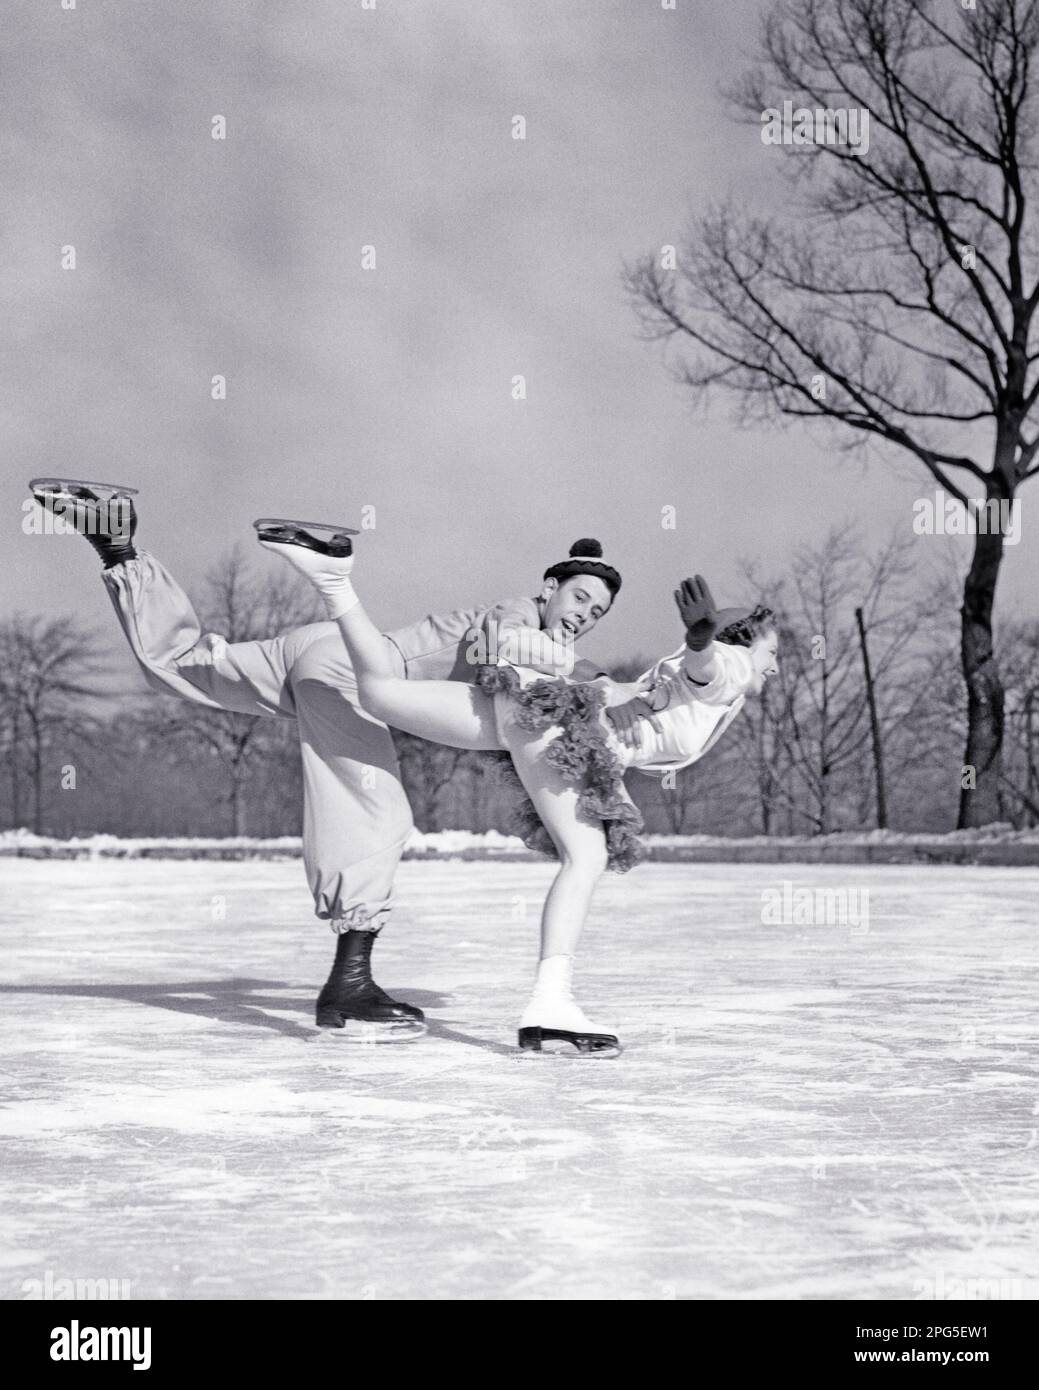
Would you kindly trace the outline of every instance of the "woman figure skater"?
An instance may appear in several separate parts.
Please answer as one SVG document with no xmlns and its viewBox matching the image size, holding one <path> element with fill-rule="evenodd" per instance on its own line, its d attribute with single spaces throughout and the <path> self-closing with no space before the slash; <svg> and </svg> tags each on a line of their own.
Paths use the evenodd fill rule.
<svg viewBox="0 0 1039 1390">
<path fill-rule="evenodd" d="M 157 558 L 136 545 L 135 489 L 53 476 L 29 482 L 36 506 L 61 522 L 56 530 L 81 532 L 102 561 L 104 583 L 133 654 L 151 686 L 207 708 L 293 721 L 298 733 L 303 784 L 302 857 L 317 917 L 328 922 L 335 937 L 335 956 L 315 1008 L 315 1025 L 346 1041 L 407 1042 L 427 1032 L 422 1009 L 383 990 L 372 975 L 372 950 L 392 917 L 395 873 L 413 822 L 390 730 L 360 707 L 355 677 L 338 629 L 333 622 L 309 623 L 269 638 L 236 642 L 204 629 L 187 594 Z M 587 681 L 602 673 L 595 664 L 575 658 L 575 646 L 610 610 L 623 582 L 617 568 L 602 564 L 599 541 L 586 537 L 571 545 L 569 556 L 546 567 L 537 593 L 431 614 L 383 636 L 395 673 L 409 680 L 476 681 L 480 663 L 495 660 L 497 655 L 546 675 L 568 674 Z M 268 518 L 255 523 L 264 539 L 312 546 L 326 554 L 350 554 L 349 528 Z"/>
<path fill-rule="evenodd" d="M 525 840 L 534 848 L 555 852 L 561 863 L 543 908 L 539 964 L 532 994 L 519 1022 L 521 1050 L 573 1051 L 583 1055 L 616 1056 L 621 1050 L 616 1031 L 590 1022 L 572 995 L 573 960 L 596 882 L 608 866 L 623 872 L 643 857 L 637 835 L 643 823 L 621 780 L 628 766 L 652 773 L 684 767 L 701 757 L 737 715 L 748 693 L 757 693 L 776 671 L 777 627 L 771 609 L 717 609 L 707 583 L 699 576 L 684 581 L 674 595 L 685 627 L 685 644 L 633 683 L 552 678 L 504 660 L 480 668 L 476 685 L 427 679 L 419 686 L 400 677 L 386 656 L 386 643 L 354 592 L 351 577 L 355 557 L 326 555 L 290 542 L 260 540 L 266 549 L 280 554 L 313 582 L 341 633 L 357 679 L 359 701 L 369 713 L 393 727 L 442 744 L 472 750 L 506 750 L 529 800 Z"/>
</svg>

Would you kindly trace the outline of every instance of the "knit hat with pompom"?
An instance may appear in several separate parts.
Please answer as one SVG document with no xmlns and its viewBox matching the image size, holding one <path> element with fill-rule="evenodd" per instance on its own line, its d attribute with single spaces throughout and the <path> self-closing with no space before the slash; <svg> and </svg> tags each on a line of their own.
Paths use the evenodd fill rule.
<svg viewBox="0 0 1039 1390">
<path fill-rule="evenodd" d="M 544 578 L 554 578 L 560 582 L 577 575 L 592 575 L 602 580 L 610 590 L 611 597 L 615 597 L 621 586 L 621 576 L 617 569 L 603 561 L 603 550 L 599 541 L 593 538 L 583 538 L 574 542 L 569 551 L 569 558 L 550 567 L 544 573 Z"/>
</svg>

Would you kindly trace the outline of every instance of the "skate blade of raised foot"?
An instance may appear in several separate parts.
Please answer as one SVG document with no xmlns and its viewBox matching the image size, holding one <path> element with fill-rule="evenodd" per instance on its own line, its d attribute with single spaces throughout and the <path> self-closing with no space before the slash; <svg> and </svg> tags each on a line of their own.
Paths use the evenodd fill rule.
<svg viewBox="0 0 1039 1390">
<path fill-rule="evenodd" d="M 426 1035 L 428 1031 L 428 1025 L 417 1021 L 395 1024 L 376 1024 L 355 1020 L 346 1020 L 342 1027 L 318 1024 L 315 1029 L 320 1035 L 356 1045 L 385 1045 L 414 1042 Z"/>
<path fill-rule="evenodd" d="M 64 477 L 42 477 L 31 479 L 28 485 L 32 492 L 61 500 L 80 500 L 71 489 L 88 489 L 95 493 L 107 494 L 107 498 L 101 495 L 97 500 L 107 500 L 117 497 L 132 497 L 138 495 L 138 489 L 116 483 L 75 479 Z"/>
<path fill-rule="evenodd" d="M 344 525 L 283 518 L 265 517 L 252 522 L 254 527 L 258 532 L 270 531 L 285 532 L 301 531 L 306 532 L 316 531 L 325 532 L 335 535 L 360 535 L 360 530 Z"/>
<path fill-rule="evenodd" d="M 292 521 L 273 518 L 262 518 L 253 523 L 260 543 L 266 546 L 297 546 L 336 558 L 344 558 L 354 553 L 350 537 L 361 533 L 355 528 L 322 523 Z"/>
</svg>

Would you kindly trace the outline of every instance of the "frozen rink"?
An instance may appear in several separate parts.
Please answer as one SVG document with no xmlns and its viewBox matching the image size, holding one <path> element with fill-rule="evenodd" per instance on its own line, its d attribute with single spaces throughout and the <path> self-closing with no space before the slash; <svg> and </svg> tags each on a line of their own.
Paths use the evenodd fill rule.
<svg viewBox="0 0 1039 1390">
<path fill-rule="evenodd" d="M 312 917 L 299 863 L 85 862 L 1 859 L 2 980 L 3 1296 L 15 1300 L 63 1279 L 119 1280 L 132 1298 L 797 1299 L 1035 1298 L 1039 1293 L 1039 1073 L 1036 1043 L 1039 869 L 812 865 L 647 865 L 601 886 L 578 971 L 579 997 L 596 1020 L 616 1025 L 628 1050 L 617 1060 L 520 1057 L 514 1030 L 535 963 L 538 909 L 552 872 L 549 864 L 406 862 L 399 877 L 401 906 L 375 954 L 379 982 L 427 1010 L 431 1034 L 413 1045 L 355 1046 L 312 1028 L 312 1001 L 331 961 L 332 934 Z M 763 924 L 761 894 L 795 888 L 869 889 L 869 923 Z"/>
</svg>

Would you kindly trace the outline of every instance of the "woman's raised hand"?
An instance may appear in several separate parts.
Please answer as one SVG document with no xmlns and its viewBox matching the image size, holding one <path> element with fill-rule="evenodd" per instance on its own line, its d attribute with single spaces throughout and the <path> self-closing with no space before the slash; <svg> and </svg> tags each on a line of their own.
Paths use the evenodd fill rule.
<svg viewBox="0 0 1039 1390">
<path fill-rule="evenodd" d="M 717 629 L 717 607 L 706 581 L 702 576 L 685 579 L 675 592 L 675 599 L 686 630 L 686 644 L 692 651 L 703 651 L 712 643 Z"/>
</svg>

